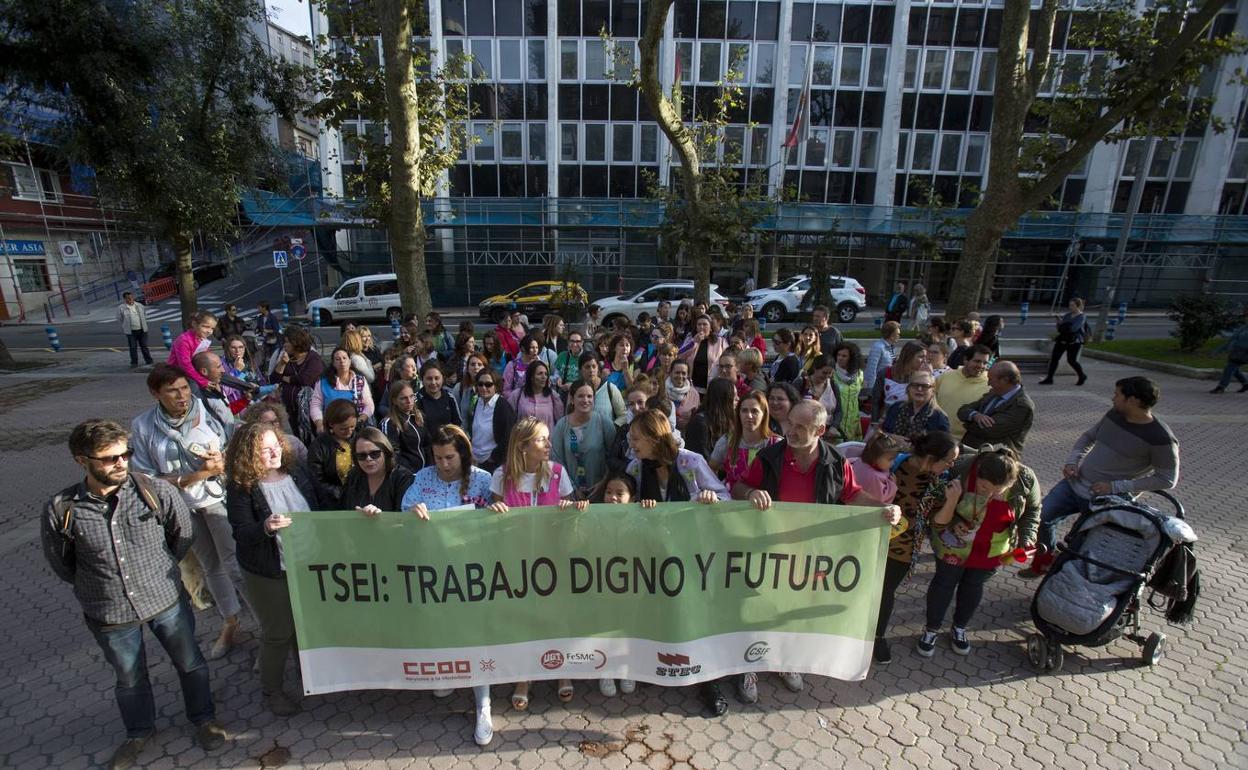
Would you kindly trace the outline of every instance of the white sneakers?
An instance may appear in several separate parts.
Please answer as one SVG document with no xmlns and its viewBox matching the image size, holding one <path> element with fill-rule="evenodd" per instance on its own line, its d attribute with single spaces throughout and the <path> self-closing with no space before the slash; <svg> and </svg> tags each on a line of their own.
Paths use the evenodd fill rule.
<svg viewBox="0 0 1248 770">
<path fill-rule="evenodd" d="M 793 672 L 780 673 L 780 677 L 786 688 L 793 692 L 801 692 L 804 688 L 804 682 L 802 674 Z"/>
<path fill-rule="evenodd" d="M 751 704 L 756 703 L 758 699 L 757 680 L 757 673 L 752 672 L 741 675 L 739 682 L 739 695 L 742 702 Z"/>
<path fill-rule="evenodd" d="M 636 688 L 636 684 L 634 680 L 622 679 L 619 682 L 619 692 L 626 694 L 630 694 L 634 692 Z"/>
<path fill-rule="evenodd" d="M 438 689 L 434 690 L 432 694 L 436 698 L 445 698 L 450 697 L 453 693 L 453 689 Z"/>
<path fill-rule="evenodd" d="M 487 698 L 478 704 L 476 715 L 476 726 L 474 732 L 474 740 L 477 745 L 483 747 L 488 745 L 492 740 L 494 733 L 492 721 L 491 706 L 490 700 Z"/>
<path fill-rule="evenodd" d="M 599 679 L 599 689 L 601 694 L 605 697 L 615 697 L 617 694 L 617 684 L 616 680 L 608 678 Z M 618 682 L 618 693 L 630 694 L 634 692 L 636 688 L 635 680 L 621 679 Z"/>
</svg>

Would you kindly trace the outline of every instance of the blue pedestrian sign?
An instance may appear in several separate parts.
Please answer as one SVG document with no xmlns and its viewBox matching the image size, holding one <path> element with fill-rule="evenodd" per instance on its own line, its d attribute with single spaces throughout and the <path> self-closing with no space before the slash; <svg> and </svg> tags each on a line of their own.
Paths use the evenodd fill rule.
<svg viewBox="0 0 1248 770">
<path fill-rule="evenodd" d="M 273 253 L 273 257 L 274 267 L 279 269 L 288 268 L 288 252 L 283 250 L 275 250 Z"/>
<path fill-rule="evenodd" d="M 289 250 L 290 256 L 297 260 L 301 260 L 305 258 L 307 252 L 304 246 L 300 244 L 294 244 Z"/>
</svg>

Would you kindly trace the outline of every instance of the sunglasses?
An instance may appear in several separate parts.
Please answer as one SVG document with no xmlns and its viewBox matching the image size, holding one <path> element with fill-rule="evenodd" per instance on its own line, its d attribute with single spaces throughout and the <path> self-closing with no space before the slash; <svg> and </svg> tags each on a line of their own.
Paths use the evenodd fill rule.
<svg viewBox="0 0 1248 770">
<path fill-rule="evenodd" d="M 128 450 L 123 453 L 103 456 L 85 456 L 89 459 L 108 465 L 114 465 L 119 461 L 129 461 L 134 454 L 133 450 Z"/>
<path fill-rule="evenodd" d="M 374 461 L 380 459 L 384 454 L 383 450 L 378 449 L 365 452 L 358 452 L 356 457 L 360 460 L 372 460 Z"/>
<path fill-rule="evenodd" d="M 491 388 L 494 387 L 494 383 L 492 380 L 488 380 L 484 381 L 479 380 L 475 383 L 477 387 Z"/>
</svg>

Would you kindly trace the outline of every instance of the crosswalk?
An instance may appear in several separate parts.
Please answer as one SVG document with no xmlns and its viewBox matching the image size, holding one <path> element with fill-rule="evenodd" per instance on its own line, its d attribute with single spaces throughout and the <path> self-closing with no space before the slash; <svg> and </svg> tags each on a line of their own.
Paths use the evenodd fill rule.
<svg viewBox="0 0 1248 770">
<path fill-rule="evenodd" d="M 178 299 L 174 297 L 147 307 L 147 315 L 150 326 L 157 326 L 166 322 L 181 323 L 181 309 Z M 224 308 L 230 303 L 226 300 L 208 295 L 200 295 L 197 307 L 201 310 L 209 312 L 219 317 L 224 315 Z M 258 315 L 258 311 L 255 307 L 238 312 L 241 318 L 250 319 Z M 112 318 L 95 321 L 99 325 L 115 325 L 116 321 Z"/>
</svg>

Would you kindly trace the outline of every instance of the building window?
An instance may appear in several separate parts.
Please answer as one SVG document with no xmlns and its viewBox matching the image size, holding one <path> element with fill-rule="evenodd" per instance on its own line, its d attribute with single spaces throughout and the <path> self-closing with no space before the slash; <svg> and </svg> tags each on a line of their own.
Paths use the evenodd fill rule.
<svg viewBox="0 0 1248 770">
<path fill-rule="evenodd" d="M 59 202 L 63 200 L 58 178 L 55 172 L 47 169 L 33 168 L 24 164 L 6 163 L 13 181 L 12 191 L 12 197 L 21 200 L 46 201 Z"/>
<path fill-rule="evenodd" d="M 751 130 L 751 142 L 749 163 L 753 166 L 766 166 L 768 162 L 768 146 L 769 128 L 765 126 L 754 126 Z"/>
<path fill-rule="evenodd" d="M 789 71 L 789 84 L 793 86 L 801 86 L 805 85 L 807 57 L 808 46 L 803 44 L 792 44 L 790 48 Z"/>
<path fill-rule="evenodd" d="M 750 43 L 730 43 L 728 47 L 728 69 L 735 73 L 734 82 L 749 82 L 750 62 Z"/>
<path fill-rule="evenodd" d="M 604 41 L 600 39 L 585 41 L 585 80 L 605 80 L 607 71 L 606 51 Z"/>
<path fill-rule="evenodd" d="M 943 85 L 948 51 L 941 49 L 934 49 L 925 51 L 925 60 L 923 76 L 923 89 L 941 89 Z"/>
<path fill-rule="evenodd" d="M 863 60 L 863 49 L 854 47 L 841 48 L 841 55 L 839 85 L 843 87 L 851 87 L 856 88 L 860 86 L 862 78 Z"/>
<path fill-rule="evenodd" d="M 565 123 L 560 125 L 560 157 L 561 161 L 577 162 L 578 158 L 578 139 L 577 124 L 573 124 Z"/>
<path fill-rule="evenodd" d="M 886 83 L 887 71 L 888 49 L 883 47 L 874 47 L 870 49 L 868 78 L 867 83 L 867 88 L 884 88 Z"/>
<path fill-rule="evenodd" d="M 985 51 L 980 53 L 980 63 L 978 77 L 976 86 L 976 90 L 980 92 L 992 92 L 995 87 L 995 82 L 997 55 L 996 51 Z"/>
<path fill-rule="evenodd" d="M 774 81 L 775 43 L 756 43 L 754 50 L 754 83 L 762 85 L 771 85 Z"/>
<path fill-rule="evenodd" d="M 24 292 L 43 292 L 50 291 L 50 282 L 46 262 L 42 260 L 25 260 L 13 259 L 12 263 L 15 276 L 20 290 Z"/>
<path fill-rule="evenodd" d="M 475 162 L 495 161 L 495 142 L 491 124 L 487 123 L 473 123 L 474 145 L 473 149 Z"/>
<path fill-rule="evenodd" d="M 544 123 L 534 122 L 528 125 L 528 152 L 527 156 L 529 161 L 546 161 L 546 126 Z"/>
<path fill-rule="evenodd" d="M 499 147 L 501 161 L 507 161 L 520 162 L 524 160 L 523 137 L 523 126 L 518 123 L 503 123 L 500 129 L 500 138 Z"/>
<path fill-rule="evenodd" d="M 915 89 L 917 86 L 917 76 L 919 55 L 920 51 L 917 49 L 911 48 L 906 50 L 903 78 L 903 89 Z"/>
<path fill-rule="evenodd" d="M 505 38 L 498 41 L 498 56 L 499 60 L 498 77 L 499 81 L 522 81 L 523 65 L 521 59 L 521 40 Z"/>
<path fill-rule="evenodd" d="M 473 73 L 474 77 L 490 81 L 493 77 L 492 40 L 486 39 L 472 39 L 471 44 L 471 51 L 473 59 Z"/>
<path fill-rule="evenodd" d="M 911 163 L 911 170 L 918 171 L 930 171 L 932 166 L 935 140 L 935 134 L 929 133 L 915 133 L 913 155 Z"/>
<path fill-rule="evenodd" d="M 545 40 L 537 39 L 527 40 L 528 59 L 527 64 L 527 75 L 529 81 L 542 81 L 546 80 Z"/>
<path fill-rule="evenodd" d="M 676 55 L 677 58 L 676 68 L 679 73 L 679 78 L 681 83 L 686 84 L 692 83 L 693 77 L 693 65 L 692 61 L 693 57 L 693 42 L 677 42 Z"/>
<path fill-rule="evenodd" d="M 699 47 L 699 62 L 698 81 L 704 83 L 718 83 L 722 77 L 721 68 L 722 44 L 718 42 L 700 42 Z"/>
<path fill-rule="evenodd" d="M 657 126 L 653 124 L 640 125 L 640 142 L 639 161 L 642 163 L 653 163 L 657 162 Z"/>
<path fill-rule="evenodd" d="M 809 137 L 806 143 L 805 167 L 822 168 L 826 166 L 827 160 L 828 129 L 824 127 L 812 127 Z"/>
<path fill-rule="evenodd" d="M 612 129 L 612 161 L 618 163 L 632 163 L 634 158 L 633 135 L 634 124 L 613 124 Z"/>
<path fill-rule="evenodd" d="M 835 47 L 828 45 L 815 45 L 812 74 L 812 85 L 830 86 L 834 85 L 835 61 Z"/>
<path fill-rule="evenodd" d="M 986 142 L 987 137 L 983 135 L 969 135 L 967 142 L 967 147 L 965 157 L 963 163 L 963 171 L 970 174 L 978 174 L 982 173 Z"/>
<path fill-rule="evenodd" d="M 879 131 L 863 131 L 861 134 L 858 163 L 859 168 L 868 169 L 875 169 L 877 161 Z"/>
<path fill-rule="evenodd" d="M 584 128 L 585 142 L 584 158 L 586 162 L 606 162 L 606 124 L 586 124 Z"/>
<path fill-rule="evenodd" d="M 954 52 L 949 85 L 949 90 L 966 91 L 971 89 L 972 79 L 974 72 L 975 51 L 959 50 Z"/>
<path fill-rule="evenodd" d="M 561 41 L 560 48 L 560 77 L 564 80 L 577 80 L 579 76 L 578 42 L 574 41 Z"/>
<path fill-rule="evenodd" d="M 612 66 L 615 80 L 624 83 L 631 81 L 633 77 L 633 71 L 637 60 L 635 40 L 623 40 L 613 42 L 611 52 Z"/>
<path fill-rule="evenodd" d="M 851 130 L 838 130 L 834 132 L 832 154 L 832 166 L 840 168 L 850 168 L 853 164 L 853 152 L 855 132 Z"/>
<path fill-rule="evenodd" d="M 942 139 L 938 166 L 938 170 L 944 172 L 958 172 L 962 137 L 958 134 L 945 134 Z"/>
</svg>

